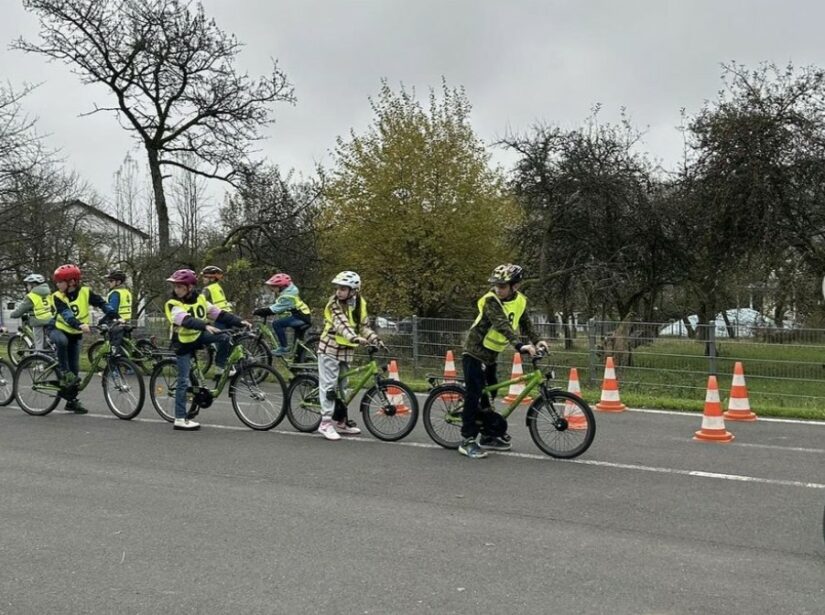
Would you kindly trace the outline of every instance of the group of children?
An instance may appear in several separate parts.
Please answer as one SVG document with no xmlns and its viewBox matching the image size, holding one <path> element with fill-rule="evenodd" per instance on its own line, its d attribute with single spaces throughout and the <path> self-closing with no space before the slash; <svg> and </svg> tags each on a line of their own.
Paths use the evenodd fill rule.
<svg viewBox="0 0 825 615">
<path fill-rule="evenodd" d="M 529 320 L 526 297 L 518 290 L 525 276 L 520 265 L 506 264 L 495 268 L 488 281 L 492 289 L 477 301 L 478 314 L 468 333 L 462 354 L 462 361 L 466 390 L 459 453 L 473 459 L 485 458 L 488 450 L 509 450 L 511 446 L 505 418 L 492 411 L 492 401 L 483 391 L 484 387 L 496 382 L 496 363 L 498 356 L 508 345 L 531 356 L 547 348 L 546 342 L 539 340 Z M 46 334 L 54 345 L 66 390 L 67 410 L 79 413 L 87 412 L 69 386 L 78 378 L 81 335 L 89 332 L 90 307 L 98 307 L 109 319 L 130 320 L 132 313 L 132 295 L 125 286 L 126 276 L 122 271 L 113 271 L 107 277 L 111 289 L 105 299 L 81 284 L 81 270 L 74 264 L 65 264 L 56 269 L 52 277 L 57 290 L 52 293 L 43 275 L 31 274 L 24 278 L 27 295 L 11 316 L 16 319 L 30 312 L 37 348 L 43 349 Z M 191 269 L 178 269 L 167 280 L 172 286 L 171 297 L 165 302 L 165 314 L 170 323 L 178 370 L 173 428 L 177 430 L 198 430 L 200 425 L 187 417 L 186 398 L 192 355 L 197 350 L 213 343 L 217 349 L 215 362 L 219 376 L 225 367 L 230 349 L 227 336 L 220 334 L 225 329 L 252 325 L 234 314 L 221 284 L 223 270 L 211 264 L 202 270 L 203 288 L 198 291 L 198 275 Z M 361 293 L 361 278 L 355 271 L 342 271 L 331 280 L 334 291 L 323 311 L 324 324 L 318 347 L 318 373 L 322 416 L 318 432 L 327 440 L 339 440 L 341 436 L 359 434 L 360 430 L 335 403 L 336 393 L 343 385 L 338 376 L 348 368 L 358 346 L 383 345 L 377 334 L 370 328 L 366 302 Z M 279 355 L 287 354 L 287 329 L 303 332 L 311 324 L 311 312 L 288 273 L 276 273 L 263 283 L 276 296 L 273 304 L 253 310 L 256 316 L 283 315 L 272 324 L 280 346 L 273 351 Z M 529 343 L 521 342 L 522 335 Z"/>
</svg>

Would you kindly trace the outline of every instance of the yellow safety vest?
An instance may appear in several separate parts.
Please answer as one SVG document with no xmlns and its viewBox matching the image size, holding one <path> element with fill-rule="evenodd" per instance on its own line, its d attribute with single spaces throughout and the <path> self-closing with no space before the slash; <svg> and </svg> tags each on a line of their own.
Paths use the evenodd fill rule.
<svg viewBox="0 0 825 615">
<path fill-rule="evenodd" d="M 494 292 L 490 291 L 479 299 L 477 305 L 479 310 L 479 314 L 473 324 L 475 327 L 479 322 L 483 315 L 483 308 L 487 299 L 491 297 L 499 302 L 511 325 L 516 333 L 519 334 L 519 323 L 522 316 L 526 310 L 527 301 L 526 297 L 517 291 L 514 298 L 503 303 Z M 508 341 L 506 337 L 501 333 L 490 327 L 483 340 L 483 346 L 488 349 L 498 352 L 502 351 L 507 347 Z"/>
<path fill-rule="evenodd" d="M 333 319 L 331 307 L 335 298 L 326 305 L 324 313 L 325 325 L 321 338 L 326 337 L 333 327 Z M 347 317 L 349 325 L 357 333 L 360 323 L 356 323 L 354 318 L 355 308 L 347 307 Z M 335 336 L 335 341 L 339 346 L 355 347 L 359 344 L 350 341 L 346 338 L 336 333 Z M 359 295 L 358 300 L 360 303 L 360 317 L 362 321 L 367 317 L 367 310 L 366 301 Z"/>
<path fill-rule="evenodd" d="M 221 286 L 218 282 L 213 282 L 203 289 L 209 291 L 211 303 L 220 309 L 221 311 L 232 312 L 232 308 Z"/>
<path fill-rule="evenodd" d="M 118 311 L 118 317 L 126 322 L 132 319 L 132 295 L 129 289 L 123 288 L 117 288 L 111 290 L 107 296 L 107 303 L 109 302 L 113 294 L 116 293 L 120 295 Z"/>
<path fill-rule="evenodd" d="M 55 312 L 53 298 L 51 294 L 44 296 L 42 296 L 32 291 L 25 296 L 32 302 L 33 308 L 33 315 L 35 319 L 43 321 L 51 319 Z"/>
<path fill-rule="evenodd" d="M 172 317 L 172 307 L 178 307 L 184 310 L 192 317 L 201 320 L 207 320 L 208 303 L 205 297 L 199 293 L 196 303 L 188 304 L 176 299 L 171 299 L 166 302 L 165 307 L 165 311 L 167 318 L 172 325 L 173 330 L 177 327 L 178 338 L 181 343 L 190 343 L 195 341 L 203 331 L 196 329 L 191 329 L 180 326 L 175 327 Z"/>
<path fill-rule="evenodd" d="M 90 291 L 89 287 L 84 286 L 79 289 L 77 296 L 74 300 L 70 300 L 67 295 L 59 291 L 53 293 L 54 298 L 60 299 L 71 309 L 77 320 L 84 324 L 89 324 L 90 320 L 90 300 L 89 302 Z M 61 314 L 57 313 L 55 326 L 64 332 L 77 335 L 82 334 L 81 329 L 76 329 L 69 325 L 64 319 Z"/>
<path fill-rule="evenodd" d="M 292 297 L 294 304 L 295 308 L 301 313 L 306 315 L 310 315 L 311 311 L 308 305 L 296 295 Z"/>
</svg>

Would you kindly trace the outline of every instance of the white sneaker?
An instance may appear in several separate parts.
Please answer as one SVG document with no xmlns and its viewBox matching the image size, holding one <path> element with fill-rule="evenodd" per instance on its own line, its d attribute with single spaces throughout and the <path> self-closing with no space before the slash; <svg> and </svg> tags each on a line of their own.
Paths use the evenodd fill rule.
<svg viewBox="0 0 825 615">
<path fill-rule="evenodd" d="M 319 433 L 324 436 L 327 440 L 331 440 L 333 441 L 342 439 L 340 434 L 339 434 L 331 420 L 322 420 L 317 431 Z"/>
<path fill-rule="evenodd" d="M 196 430 L 200 428 L 200 424 L 194 421 L 188 419 L 184 419 L 176 418 L 172 427 L 176 430 Z"/>
<path fill-rule="evenodd" d="M 361 430 L 356 425 L 354 421 L 344 420 L 346 421 L 334 422 L 333 424 L 335 429 L 339 434 L 348 435 L 356 435 L 361 433 Z"/>
</svg>

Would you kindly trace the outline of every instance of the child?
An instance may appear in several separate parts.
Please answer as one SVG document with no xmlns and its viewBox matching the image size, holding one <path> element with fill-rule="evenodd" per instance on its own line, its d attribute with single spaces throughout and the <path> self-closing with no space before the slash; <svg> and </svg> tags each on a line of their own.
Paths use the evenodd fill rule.
<svg viewBox="0 0 825 615">
<path fill-rule="evenodd" d="M 45 277 L 39 274 L 30 273 L 23 280 L 27 293 L 24 299 L 11 314 L 11 318 L 22 318 L 25 314 L 30 314 L 29 323 L 32 327 L 34 336 L 34 346 L 36 350 L 44 350 L 46 346 L 47 327 L 51 324 L 54 317 L 54 304 L 52 296 L 52 292 L 47 283 Z"/>
<path fill-rule="evenodd" d="M 289 315 L 278 319 L 271 325 L 280 345 L 272 353 L 277 356 L 283 356 L 288 353 L 286 329 L 293 327 L 296 339 L 300 339 L 311 324 L 311 310 L 299 297 L 299 290 L 287 273 L 276 273 L 265 282 L 266 287 L 276 296 L 276 302 L 267 307 L 257 309 L 252 313 L 262 317 L 274 314 L 287 314 Z"/>
<path fill-rule="evenodd" d="M 214 324 L 219 323 L 225 328 L 243 326 L 251 327 L 249 323 L 226 311 L 221 310 L 207 301 L 204 295 L 196 291 L 197 277 L 194 271 L 187 269 L 182 269 L 175 272 L 166 280 L 173 284 L 172 297 L 165 303 L 165 313 L 175 332 L 173 339 L 178 371 L 175 398 L 175 420 L 173 426 L 175 430 L 196 430 L 201 427 L 198 423 L 187 418 L 186 398 L 191 366 L 191 355 L 200 348 L 214 343 L 217 347 L 216 364 L 220 374 L 223 370 L 229 353 L 229 339 L 224 335 L 218 335 L 222 330 Z"/>
<path fill-rule="evenodd" d="M 519 337 L 520 333 L 539 346 L 546 348 L 546 342 L 539 342 L 527 313 L 527 298 L 517 290 L 523 278 L 523 268 L 517 265 L 507 264 L 496 267 L 488 281 L 494 288 L 477 301 L 479 313 L 469 331 L 462 355 L 463 368 L 466 388 L 461 433 L 463 439 L 458 449 L 460 453 L 474 459 L 486 457 L 487 453 L 481 449 L 498 450 L 509 450 L 511 446 L 505 419 L 490 410 L 481 412 L 482 390 L 485 386 L 496 382 L 496 361 L 500 352 L 504 350 L 509 342 L 516 350 L 534 356 L 537 351 L 534 345 L 521 343 Z M 482 423 L 482 437 L 479 441 L 479 418 Z"/>
<path fill-rule="evenodd" d="M 223 279 L 224 273 L 222 269 L 213 265 L 204 267 L 201 271 L 201 275 L 205 283 L 203 290 L 203 294 L 208 302 L 224 312 L 232 312 L 232 305 L 227 299 L 220 282 Z"/>
<path fill-rule="evenodd" d="M 346 370 L 358 345 L 366 346 L 372 344 L 383 346 L 376 333 L 369 328 L 366 302 L 360 294 L 361 280 L 357 273 L 350 271 L 342 271 L 331 281 L 336 287 L 335 294 L 331 297 L 324 310 L 324 328 L 320 338 L 318 350 L 319 390 L 322 418 L 318 431 L 328 440 L 340 440 L 341 434 L 352 435 L 361 433 L 354 421 L 347 419 L 344 409 L 336 413 L 336 392 L 339 387 L 339 375 L 342 369 Z"/>
<path fill-rule="evenodd" d="M 79 374 L 79 362 L 82 334 L 89 333 L 90 307 L 97 307 L 108 317 L 116 320 L 117 314 L 100 295 L 93 292 L 86 286 L 81 286 L 81 271 L 75 264 L 63 264 L 54 271 L 53 278 L 57 289 L 53 294 L 55 317 L 55 325 L 48 335 L 56 348 L 59 367 L 62 374 L 61 380 L 65 387 L 77 381 Z M 66 410 L 81 414 L 88 412 L 77 399 L 76 389 L 69 388 L 66 394 L 67 399 Z"/>
<path fill-rule="evenodd" d="M 126 279 L 126 274 L 120 270 L 114 270 L 107 275 L 110 290 L 107 296 L 107 302 L 112 309 L 116 311 L 120 319 L 125 322 L 131 321 L 132 315 L 132 294 L 130 290 L 124 286 Z"/>
</svg>

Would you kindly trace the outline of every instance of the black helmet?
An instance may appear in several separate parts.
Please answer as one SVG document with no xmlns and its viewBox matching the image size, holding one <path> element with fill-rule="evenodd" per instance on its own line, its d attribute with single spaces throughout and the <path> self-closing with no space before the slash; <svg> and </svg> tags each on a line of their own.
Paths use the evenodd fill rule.
<svg viewBox="0 0 825 615">
<path fill-rule="evenodd" d="M 214 276 L 220 279 L 223 277 L 224 273 L 220 267 L 211 265 L 205 267 L 200 271 L 201 275 L 207 275 Z"/>
<path fill-rule="evenodd" d="M 523 269 L 521 266 L 514 264 L 504 264 L 495 268 L 492 274 L 488 280 L 489 284 L 514 284 L 523 281 Z"/>
<path fill-rule="evenodd" d="M 107 280 L 112 280 L 117 281 L 122 283 L 126 281 L 127 275 L 121 270 L 113 270 L 106 276 Z"/>
</svg>

